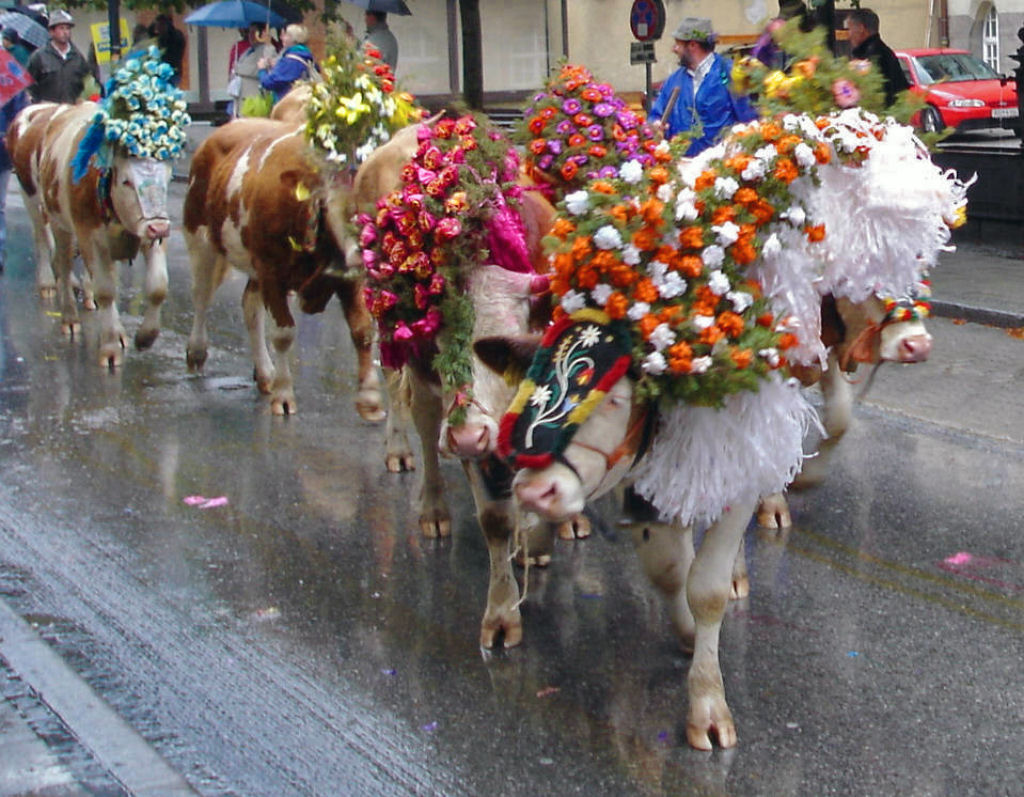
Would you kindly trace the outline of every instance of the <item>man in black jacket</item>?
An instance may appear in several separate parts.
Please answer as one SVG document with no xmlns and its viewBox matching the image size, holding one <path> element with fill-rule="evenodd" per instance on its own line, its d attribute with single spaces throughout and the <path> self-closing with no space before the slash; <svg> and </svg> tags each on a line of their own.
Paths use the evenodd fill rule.
<svg viewBox="0 0 1024 797">
<path fill-rule="evenodd" d="M 85 57 L 71 41 L 71 33 L 74 21 L 71 15 L 63 10 L 55 10 L 49 18 L 50 41 L 31 55 L 26 68 L 35 82 L 28 88 L 34 102 L 47 101 L 74 104 L 83 92 L 86 77 L 93 72 Z"/>
<path fill-rule="evenodd" d="M 909 88 L 909 83 L 895 54 L 881 39 L 879 33 L 879 17 L 875 12 L 867 8 L 858 8 L 851 11 L 847 17 L 845 24 L 851 49 L 851 58 L 870 60 L 882 76 L 887 106 L 893 105 L 897 93 Z"/>
</svg>

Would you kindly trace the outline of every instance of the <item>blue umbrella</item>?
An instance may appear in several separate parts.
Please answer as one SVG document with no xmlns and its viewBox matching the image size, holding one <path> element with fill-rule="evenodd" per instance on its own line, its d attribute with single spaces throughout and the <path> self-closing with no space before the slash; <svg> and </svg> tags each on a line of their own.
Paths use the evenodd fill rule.
<svg viewBox="0 0 1024 797">
<path fill-rule="evenodd" d="M 266 5 L 250 0 L 221 0 L 201 7 L 184 18 L 184 23 L 192 25 L 231 28 L 246 28 L 252 23 L 263 23 L 275 29 L 287 26 L 287 20 Z"/>
</svg>

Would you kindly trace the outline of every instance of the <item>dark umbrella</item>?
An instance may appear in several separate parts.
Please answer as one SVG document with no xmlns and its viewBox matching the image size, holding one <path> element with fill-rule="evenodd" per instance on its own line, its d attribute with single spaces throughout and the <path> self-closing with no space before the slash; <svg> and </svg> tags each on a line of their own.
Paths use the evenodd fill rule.
<svg viewBox="0 0 1024 797">
<path fill-rule="evenodd" d="M 403 0 L 347 0 L 351 3 L 368 11 L 391 13 L 399 15 L 413 15 Z"/>
<path fill-rule="evenodd" d="M 252 23 L 263 23 L 275 28 L 284 27 L 287 23 L 286 19 L 271 9 L 268 5 L 248 0 L 221 0 L 200 7 L 184 18 L 184 23 L 192 25 L 231 28 L 246 28 Z"/>
<path fill-rule="evenodd" d="M 0 14 L 0 28 L 9 29 L 15 31 L 21 39 L 36 48 L 46 45 L 49 40 L 49 33 L 46 28 L 25 14 L 13 11 Z"/>
</svg>

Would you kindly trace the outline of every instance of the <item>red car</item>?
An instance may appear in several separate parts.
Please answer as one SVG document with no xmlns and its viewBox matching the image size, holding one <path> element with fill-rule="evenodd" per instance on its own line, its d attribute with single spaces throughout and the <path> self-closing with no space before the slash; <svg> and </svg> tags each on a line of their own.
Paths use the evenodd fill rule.
<svg viewBox="0 0 1024 797">
<path fill-rule="evenodd" d="M 960 131 L 985 128 L 1003 128 L 1017 130 L 1021 124 L 1015 80 L 1001 76 L 983 61 L 965 50 L 928 48 L 895 51 L 913 91 L 928 103 L 915 121 L 925 131 L 939 131 L 946 127 L 953 127 Z"/>
</svg>

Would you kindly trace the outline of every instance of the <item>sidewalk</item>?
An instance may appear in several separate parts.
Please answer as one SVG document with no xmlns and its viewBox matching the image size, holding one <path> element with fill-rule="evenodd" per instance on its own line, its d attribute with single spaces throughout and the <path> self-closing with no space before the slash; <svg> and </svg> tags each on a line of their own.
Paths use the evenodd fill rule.
<svg viewBox="0 0 1024 797">
<path fill-rule="evenodd" d="M 933 316 L 959 318 L 976 323 L 1005 327 L 1024 327 L 1024 251 L 1010 252 L 995 250 L 973 243 L 960 243 L 955 252 L 944 254 L 931 274 L 933 294 L 932 300 Z"/>
</svg>

